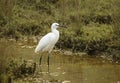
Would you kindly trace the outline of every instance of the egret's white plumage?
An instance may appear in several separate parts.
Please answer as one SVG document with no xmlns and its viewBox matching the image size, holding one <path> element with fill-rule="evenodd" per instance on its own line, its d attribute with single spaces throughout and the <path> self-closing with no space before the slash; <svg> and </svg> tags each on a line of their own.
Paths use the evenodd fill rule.
<svg viewBox="0 0 120 83">
<path fill-rule="evenodd" d="M 57 29 L 59 25 L 58 23 L 53 23 L 51 26 L 51 32 L 42 37 L 35 50 L 35 53 L 39 52 L 48 51 L 50 53 L 52 50 L 57 41 L 58 41 L 59 37 L 59 31 Z"/>
<path fill-rule="evenodd" d="M 48 65 L 48 72 L 49 70 L 49 57 L 50 53 L 52 50 L 57 41 L 58 41 L 59 37 L 59 31 L 57 29 L 60 25 L 57 23 L 53 23 L 51 26 L 51 32 L 42 37 L 37 46 L 35 49 L 35 53 L 41 52 L 48 51 L 48 57 L 47 61 Z M 41 66 L 42 56 L 41 54 L 40 60 L 40 64 Z M 65 26 L 64 25 L 64 27 L 65 27 Z"/>
</svg>

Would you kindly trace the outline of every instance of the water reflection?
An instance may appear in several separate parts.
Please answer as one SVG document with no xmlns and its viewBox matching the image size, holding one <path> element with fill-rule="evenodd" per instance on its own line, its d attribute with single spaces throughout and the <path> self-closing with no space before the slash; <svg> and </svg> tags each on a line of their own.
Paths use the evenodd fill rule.
<svg viewBox="0 0 120 83">
<path fill-rule="evenodd" d="M 39 71 L 43 74 L 42 75 L 45 80 L 54 80 L 52 79 L 66 83 L 119 83 L 120 81 L 120 65 L 109 63 L 108 62 L 104 63 L 103 63 L 101 59 L 95 58 L 86 57 L 81 59 L 81 57 L 75 56 L 58 55 L 53 55 L 55 54 L 51 55 L 50 62 L 50 71 L 49 73 L 45 73 L 47 72 L 47 66 L 45 62 L 46 56 L 44 56 L 44 61 L 41 67 L 41 71 Z"/>
<path fill-rule="evenodd" d="M 14 83 L 49 83 L 49 82 L 54 83 L 120 83 L 120 66 L 119 64 L 115 64 L 102 60 L 104 59 L 91 57 L 85 56 L 87 57 L 81 57 L 73 55 L 74 56 L 64 55 L 62 54 L 58 52 L 59 53 L 55 53 L 53 52 L 50 57 L 50 72 L 48 73 L 47 59 L 47 55 L 45 54 L 43 57 L 42 61 L 42 65 L 37 67 L 37 69 L 34 75 L 30 77 L 29 78 L 30 82 L 27 82 L 25 81 L 29 79 L 24 77 L 25 82 L 21 82 L 21 81 L 19 82 L 19 80 L 15 80 L 15 82 Z M 34 52 L 34 48 L 24 48 L 16 47 L 17 51 L 9 51 L 15 53 L 16 56 L 17 54 L 16 59 L 22 57 L 22 59 L 28 60 L 32 60 L 38 64 L 40 56 L 41 55 L 36 55 Z M 11 54 L 13 53 L 10 53 L 7 55 Z M 20 80 L 22 79 L 23 79 L 22 77 Z M 35 79 L 35 82 L 34 81 Z"/>
</svg>

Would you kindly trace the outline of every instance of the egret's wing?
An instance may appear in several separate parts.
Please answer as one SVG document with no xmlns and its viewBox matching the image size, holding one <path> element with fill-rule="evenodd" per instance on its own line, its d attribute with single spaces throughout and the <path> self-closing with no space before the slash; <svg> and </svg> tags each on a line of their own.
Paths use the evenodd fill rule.
<svg viewBox="0 0 120 83">
<path fill-rule="evenodd" d="M 52 33 L 48 33 L 48 34 L 42 37 L 40 41 L 35 50 L 35 52 L 41 51 L 43 49 L 49 45 L 52 40 L 51 37 L 52 39 L 53 34 Z"/>
</svg>

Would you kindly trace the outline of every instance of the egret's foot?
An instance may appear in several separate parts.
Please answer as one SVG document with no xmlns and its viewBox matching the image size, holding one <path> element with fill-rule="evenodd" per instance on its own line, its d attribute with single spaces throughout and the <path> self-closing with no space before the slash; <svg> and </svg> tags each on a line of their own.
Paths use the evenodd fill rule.
<svg viewBox="0 0 120 83">
<path fill-rule="evenodd" d="M 49 71 L 46 73 L 51 73 Z"/>
</svg>

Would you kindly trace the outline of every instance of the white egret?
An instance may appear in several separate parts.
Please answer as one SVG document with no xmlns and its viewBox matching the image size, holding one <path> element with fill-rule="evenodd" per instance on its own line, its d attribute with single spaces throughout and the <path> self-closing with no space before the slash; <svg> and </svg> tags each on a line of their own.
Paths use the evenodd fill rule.
<svg viewBox="0 0 120 83">
<path fill-rule="evenodd" d="M 35 53 L 42 52 L 43 52 L 47 51 L 48 53 L 48 57 L 47 61 L 48 67 L 48 72 L 49 70 L 49 57 L 52 50 L 57 41 L 58 41 L 59 37 L 59 31 L 56 29 L 59 27 L 63 27 L 57 23 L 53 23 L 51 26 L 51 32 L 42 37 L 37 46 L 35 49 Z M 40 64 L 41 66 L 42 56 L 41 54 L 40 60 Z"/>
</svg>

